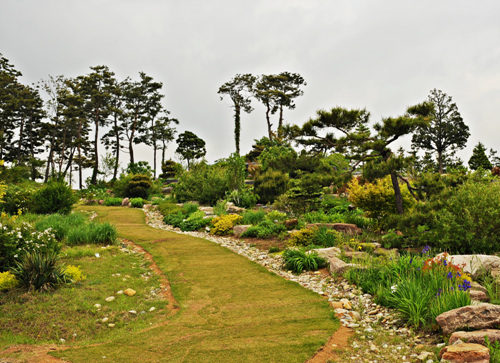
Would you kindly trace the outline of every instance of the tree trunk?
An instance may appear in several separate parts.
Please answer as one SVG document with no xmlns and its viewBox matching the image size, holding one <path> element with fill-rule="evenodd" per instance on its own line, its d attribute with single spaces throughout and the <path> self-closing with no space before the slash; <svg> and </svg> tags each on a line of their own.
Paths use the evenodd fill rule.
<svg viewBox="0 0 500 363">
<path fill-rule="evenodd" d="M 116 139 L 116 149 L 115 162 L 113 174 L 113 180 L 117 180 L 117 174 L 119 163 L 120 145 L 120 141 L 118 125 L 118 116 L 115 112 L 114 118 L 114 122 Z"/>
<path fill-rule="evenodd" d="M 398 180 L 396 172 L 393 172 L 389 175 L 391 175 L 391 179 L 393 187 L 395 194 L 396 211 L 400 214 L 404 214 L 403 202 L 402 195 L 398 181 Z"/>
<path fill-rule="evenodd" d="M 272 125 L 270 121 L 270 117 L 269 115 L 270 111 L 270 107 L 269 103 L 266 103 L 266 119 L 268 128 L 268 132 L 269 140 L 271 140 L 273 139 L 272 130 Z"/>
<path fill-rule="evenodd" d="M 235 103 L 235 138 L 236 152 L 239 156 L 240 152 L 240 148 L 239 147 L 240 141 L 240 131 L 241 127 L 240 122 L 240 108 L 239 104 Z"/>
<path fill-rule="evenodd" d="M 438 152 L 438 161 L 439 173 L 442 174 L 443 174 L 443 157 L 442 152 Z"/>
<path fill-rule="evenodd" d="M 280 109 L 279 120 L 277 133 L 278 137 L 281 137 L 282 132 L 283 120 L 283 105 L 280 105 Z"/>
<path fill-rule="evenodd" d="M 156 179 L 156 172 L 157 154 L 156 133 L 155 130 L 154 119 L 153 117 L 152 124 L 152 138 L 154 155 L 153 156 L 153 163 L 154 179 Z"/>
<path fill-rule="evenodd" d="M 97 182 L 98 167 L 99 161 L 98 148 L 99 138 L 98 140 L 99 125 L 99 108 L 97 108 L 96 113 L 95 128 L 94 149 L 95 155 L 94 166 L 92 175 L 91 180 L 91 184 L 96 186 Z"/>
<path fill-rule="evenodd" d="M 24 133 L 24 115 L 21 119 L 20 129 L 19 134 L 19 141 L 18 150 L 17 161 L 18 163 L 22 163 L 24 161 L 24 157 L 22 157 L 22 144 Z"/>
<path fill-rule="evenodd" d="M 135 162 L 134 159 L 133 142 L 135 135 L 135 131 L 137 126 L 138 118 L 138 112 L 136 109 L 134 118 L 135 117 L 131 132 L 129 140 L 129 147 L 130 159 L 130 163 L 134 163 Z"/>
</svg>

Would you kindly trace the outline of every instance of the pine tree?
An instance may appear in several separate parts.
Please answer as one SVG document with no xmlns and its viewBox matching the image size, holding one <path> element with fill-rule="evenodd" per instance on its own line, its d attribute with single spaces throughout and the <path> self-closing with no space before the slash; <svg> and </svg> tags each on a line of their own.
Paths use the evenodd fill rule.
<svg viewBox="0 0 500 363">
<path fill-rule="evenodd" d="M 472 154 L 472 155 L 468 162 L 469 166 L 472 170 L 476 170 L 480 168 L 487 170 L 491 170 L 492 169 L 492 165 L 486 154 L 486 149 L 484 145 L 480 142 L 474 147 Z"/>
</svg>

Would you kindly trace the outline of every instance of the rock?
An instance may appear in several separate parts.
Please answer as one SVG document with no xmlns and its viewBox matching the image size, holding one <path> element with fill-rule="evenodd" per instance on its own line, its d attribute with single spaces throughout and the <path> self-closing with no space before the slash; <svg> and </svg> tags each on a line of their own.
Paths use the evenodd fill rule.
<svg viewBox="0 0 500 363">
<path fill-rule="evenodd" d="M 370 258 L 370 254 L 366 252 L 361 251 L 358 251 L 354 252 L 345 252 L 344 255 L 349 258 L 354 259 L 366 259 Z"/>
<path fill-rule="evenodd" d="M 62 343 L 65 343 L 67 341 L 63 338 L 61 338 L 58 340 Z"/>
<path fill-rule="evenodd" d="M 115 327 L 115 324 L 113 323 L 109 323 L 108 326 L 108 327 L 112 328 Z"/>
<path fill-rule="evenodd" d="M 124 293 L 125 295 L 130 296 L 134 296 L 136 293 L 136 291 L 130 288 L 129 288 L 125 290 Z"/>
<path fill-rule="evenodd" d="M 309 224 L 305 227 L 310 228 L 318 228 L 325 227 L 331 229 L 351 235 L 360 234 L 362 233 L 362 229 L 358 227 L 354 224 L 342 223 L 311 223 L 313 224 Z"/>
<path fill-rule="evenodd" d="M 489 363 L 490 356 L 488 348 L 479 344 L 467 343 L 457 345 L 447 346 L 442 349 L 440 353 L 441 362 L 458 363 L 467 363 L 471 362 L 478 363 Z"/>
<path fill-rule="evenodd" d="M 298 219 L 288 219 L 290 220 L 286 220 L 284 223 L 287 228 L 287 229 L 291 229 L 295 228 L 298 224 Z"/>
<path fill-rule="evenodd" d="M 328 259 L 333 257 L 337 257 L 341 254 L 341 250 L 339 248 L 335 247 L 329 247 L 331 248 L 327 248 L 315 249 L 315 250 L 321 258 L 322 257 Z"/>
<path fill-rule="evenodd" d="M 149 312 L 152 312 L 157 309 L 155 307 L 151 307 L 149 310 Z"/>
<path fill-rule="evenodd" d="M 101 304 L 95 304 L 94 307 L 98 309 L 102 308 L 101 307 Z"/>
<path fill-rule="evenodd" d="M 107 297 L 105 300 L 105 301 L 110 302 L 111 302 L 116 299 L 115 298 L 114 296 L 109 296 L 111 297 Z"/>
<path fill-rule="evenodd" d="M 487 289 L 486 288 L 482 286 L 478 283 L 474 281 L 472 281 L 471 284 L 471 290 L 484 291 L 482 292 L 487 293 Z"/>
<path fill-rule="evenodd" d="M 137 311 L 133 310 L 130 310 L 129 313 L 135 315 L 137 314 Z"/>
<path fill-rule="evenodd" d="M 360 313 L 359 313 L 355 311 L 349 311 L 349 313 L 348 314 L 355 320 L 359 320 L 357 321 L 361 320 L 361 316 Z"/>
<path fill-rule="evenodd" d="M 231 213 L 240 213 L 245 211 L 245 208 L 242 208 L 238 207 L 231 202 L 227 202 L 225 206 L 226 212 Z"/>
<path fill-rule="evenodd" d="M 488 255 L 446 255 L 446 256 L 447 261 L 451 262 L 455 265 L 463 265 L 464 272 L 468 273 L 475 277 L 481 273 L 490 271 L 500 269 L 500 257 Z M 434 258 L 442 259 L 445 255 L 443 254 L 439 254 Z"/>
<path fill-rule="evenodd" d="M 235 236 L 239 236 L 248 230 L 252 225 L 238 225 L 233 227 L 233 231 Z"/>
<path fill-rule="evenodd" d="M 212 207 L 199 207 L 199 210 L 203 211 L 205 214 L 205 215 L 209 216 L 214 215 L 214 208 Z"/>
<path fill-rule="evenodd" d="M 166 187 L 162 189 L 162 194 L 171 194 L 173 190 L 173 187 Z"/>
<path fill-rule="evenodd" d="M 470 295 L 472 300 L 486 302 L 490 301 L 490 299 L 485 292 L 476 290 L 470 290 Z"/>
<path fill-rule="evenodd" d="M 330 264 L 329 267 L 330 273 L 333 275 L 338 275 L 343 273 L 351 264 L 348 264 L 345 262 L 336 257 L 332 257 L 328 259 Z"/>
<path fill-rule="evenodd" d="M 124 198 L 122 201 L 121 205 L 124 206 L 128 206 L 129 204 L 129 200 L 130 202 L 129 198 Z"/>
<path fill-rule="evenodd" d="M 105 317 L 102 319 L 102 323 L 106 323 L 109 319 L 108 317 Z"/>
<path fill-rule="evenodd" d="M 98 201 L 99 206 L 100 205 L 104 205 L 104 199 L 103 201 L 102 199 Z"/>
<path fill-rule="evenodd" d="M 476 330 L 482 329 L 493 328 L 499 324 L 500 324 L 500 306 L 487 303 L 482 303 L 477 305 L 471 305 L 451 310 L 444 313 L 436 317 L 436 320 L 442 329 L 444 334 L 447 335 L 459 329 L 463 329 L 464 328 Z"/>
<path fill-rule="evenodd" d="M 424 351 L 423 350 L 416 358 L 416 359 L 423 362 L 424 361 L 429 358 L 434 356 L 434 354 L 430 352 Z"/>
<path fill-rule="evenodd" d="M 391 258 L 396 258 L 400 256 L 399 252 L 397 248 L 391 249 L 380 248 L 376 248 L 373 253 L 375 255 L 386 256 L 384 257 Z"/>
<path fill-rule="evenodd" d="M 143 209 L 148 210 L 152 207 L 152 204 L 144 204 L 143 207 Z"/>
<path fill-rule="evenodd" d="M 493 268 L 490 270 L 491 276 L 495 278 L 500 276 L 500 268 Z"/>
<path fill-rule="evenodd" d="M 482 330 L 472 331 L 468 332 L 464 331 L 460 331 L 454 332 L 451 336 L 449 340 L 450 345 L 459 340 L 465 341 L 469 343 L 474 343 L 484 345 L 486 345 L 485 340 L 485 336 L 487 336 L 491 344 L 496 341 L 500 341 L 500 330 L 492 329 L 484 329 Z"/>
<path fill-rule="evenodd" d="M 343 303 L 340 301 L 333 301 L 332 300 L 331 305 L 334 309 L 342 309 L 343 307 Z"/>
</svg>

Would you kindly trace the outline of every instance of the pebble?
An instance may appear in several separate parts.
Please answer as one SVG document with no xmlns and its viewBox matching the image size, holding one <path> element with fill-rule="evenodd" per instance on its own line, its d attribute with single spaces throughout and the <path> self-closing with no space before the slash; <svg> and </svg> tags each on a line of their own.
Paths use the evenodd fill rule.
<svg viewBox="0 0 500 363">
<path fill-rule="evenodd" d="M 110 319 L 108 317 L 104 317 L 102 320 L 103 323 L 105 323 Z"/>
<path fill-rule="evenodd" d="M 123 294 L 123 292 L 124 291 L 120 290 L 119 291 L 118 290 L 116 294 L 119 295 Z"/>
<path fill-rule="evenodd" d="M 98 303 L 94 305 L 95 308 L 100 309 L 101 308 L 101 304 L 98 304 Z"/>
<path fill-rule="evenodd" d="M 112 328 L 116 326 L 114 325 L 116 324 L 110 323 L 109 322 L 108 327 Z"/>
<path fill-rule="evenodd" d="M 149 310 L 149 312 L 151 312 L 155 310 L 156 308 L 155 307 L 151 307 Z"/>
<path fill-rule="evenodd" d="M 130 314 L 135 314 L 133 315 L 137 314 L 137 311 L 133 310 L 132 310 L 129 311 Z"/>
<path fill-rule="evenodd" d="M 107 297 L 105 300 L 105 301 L 110 302 L 111 302 L 116 299 L 115 298 L 114 296 L 109 296 L 111 297 Z"/>
</svg>

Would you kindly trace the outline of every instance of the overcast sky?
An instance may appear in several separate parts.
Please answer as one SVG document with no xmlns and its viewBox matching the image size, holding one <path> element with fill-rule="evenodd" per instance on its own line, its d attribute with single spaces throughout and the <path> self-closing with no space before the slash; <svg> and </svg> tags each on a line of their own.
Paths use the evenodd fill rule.
<svg viewBox="0 0 500 363">
<path fill-rule="evenodd" d="M 137 79 L 141 70 L 164 84 L 164 105 L 180 122 L 178 131 L 191 130 L 207 142 L 207 159 L 212 162 L 235 151 L 233 111 L 229 100 L 220 101 L 217 89 L 237 73 L 270 74 L 285 71 L 301 73 L 307 83 L 303 96 L 296 100 L 296 110 L 285 110 L 284 116 L 287 123 L 301 125 L 318 110 L 339 106 L 350 108 L 368 108 L 375 123 L 382 117 L 402 114 L 407 106 L 424 101 L 434 87 L 452 96 L 471 133 L 466 150 L 459 154 L 467 162 L 473 147 L 479 140 L 489 148 L 500 150 L 500 1 L 428 0 L 411 1 L 399 0 L 266 0 L 0 0 L 0 51 L 23 75 L 22 81 L 27 84 L 61 74 L 70 77 L 87 74 L 90 66 L 107 65 L 120 80 L 128 76 Z M 267 135 L 264 107 L 253 101 L 254 112 L 242 115 L 241 152 L 248 153 L 254 140 Z M 145 149 L 138 152 L 137 160 L 152 160 L 151 150 Z M 172 155 L 176 146 L 174 142 L 169 148 Z"/>
</svg>

